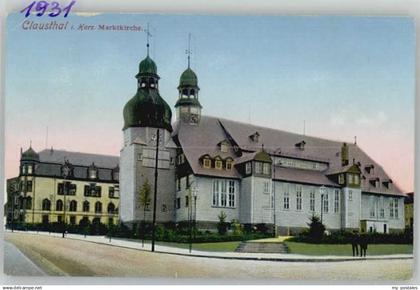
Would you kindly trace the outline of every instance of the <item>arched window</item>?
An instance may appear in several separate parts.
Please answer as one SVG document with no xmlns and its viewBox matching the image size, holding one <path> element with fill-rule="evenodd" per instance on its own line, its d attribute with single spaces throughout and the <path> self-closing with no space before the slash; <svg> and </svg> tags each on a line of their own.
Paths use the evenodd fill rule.
<svg viewBox="0 0 420 290">
<path fill-rule="evenodd" d="M 193 97 L 195 95 L 195 91 L 196 90 L 192 89 L 190 91 L 190 97 Z"/>
<path fill-rule="evenodd" d="M 89 212 L 90 208 L 90 205 L 88 201 L 84 201 L 83 204 L 83 211 L 85 212 Z"/>
<path fill-rule="evenodd" d="M 155 82 L 153 78 L 149 78 L 149 86 L 152 88 L 156 87 L 155 86 Z"/>
<path fill-rule="evenodd" d="M 188 89 L 183 89 L 182 91 L 182 95 L 185 96 L 189 97 L 188 96 Z"/>
<path fill-rule="evenodd" d="M 70 211 L 77 211 L 77 201 L 73 200 L 70 202 L 69 212 Z"/>
<path fill-rule="evenodd" d="M 49 211 L 50 211 L 51 207 L 51 203 L 50 200 L 46 199 L 45 198 L 42 202 L 42 210 Z"/>
<path fill-rule="evenodd" d="M 98 202 L 95 203 L 95 213 L 101 213 L 102 211 L 102 203 L 98 201 Z"/>
<path fill-rule="evenodd" d="M 115 206 L 112 202 L 108 204 L 108 208 L 107 209 L 108 213 L 113 214 L 115 210 Z"/>
<path fill-rule="evenodd" d="M 61 200 L 57 200 L 56 203 L 56 211 L 63 211 L 63 201 Z"/>
<path fill-rule="evenodd" d="M 26 209 L 32 209 L 32 199 L 30 196 L 26 198 Z"/>
</svg>

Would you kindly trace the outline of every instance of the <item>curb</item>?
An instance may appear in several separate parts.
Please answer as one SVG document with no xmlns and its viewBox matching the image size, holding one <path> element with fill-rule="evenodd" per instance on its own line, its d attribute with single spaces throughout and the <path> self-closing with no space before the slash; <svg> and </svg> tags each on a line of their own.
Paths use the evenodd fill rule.
<svg viewBox="0 0 420 290">
<path fill-rule="evenodd" d="M 351 257 L 347 258 L 337 258 L 333 259 L 323 258 L 285 258 L 253 257 L 240 257 L 216 255 L 193 254 L 185 253 L 168 252 L 160 251 L 155 251 L 155 253 L 188 257 L 212 258 L 215 259 L 236 260 L 259 261 L 282 262 L 338 262 L 359 261 L 382 260 L 404 260 L 413 259 L 413 256 L 407 257 L 377 257 L 371 256 L 368 258 L 355 258 Z M 104 245 L 139 251 L 153 253 L 149 250 L 136 248 L 108 243 L 86 240 L 70 237 L 66 237 L 66 239 L 88 242 L 100 245 Z M 35 235 L 39 235 L 40 234 L 23 232 L 23 233 Z M 60 237 L 45 235 L 51 237 L 58 238 Z"/>
</svg>

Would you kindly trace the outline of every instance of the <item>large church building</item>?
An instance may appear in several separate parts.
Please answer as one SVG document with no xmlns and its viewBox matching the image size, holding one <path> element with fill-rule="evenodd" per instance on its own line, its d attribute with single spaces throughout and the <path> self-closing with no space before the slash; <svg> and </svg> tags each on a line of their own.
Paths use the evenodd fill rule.
<svg viewBox="0 0 420 290">
<path fill-rule="evenodd" d="M 248 227 L 264 224 L 270 228 L 274 226 L 279 234 L 294 233 L 306 228 L 311 215 L 318 215 L 329 230 L 352 230 L 390 232 L 404 229 L 404 195 L 379 164 L 370 158 L 357 144 L 340 142 L 283 131 L 201 114 L 202 106 L 199 100 L 198 77 L 189 66 L 181 75 L 178 88 L 179 98 L 175 105 L 176 122 L 172 123 L 172 109 L 159 94 L 159 77 L 156 64 L 148 55 L 140 64 L 137 78 L 137 92 L 124 107 L 123 147 L 120 154 L 120 221 L 129 224 L 137 223 L 145 219 L 151 222 L 153 209 L 153 192 L 156 178 L 157 182 L 156 216 L 159 223 L 172 222 L 178 223 L 188 220 L 188 214 L 192 212 L 199 229 L 215 229 L 222 211 L 226 214 L 226 221 L 237 220 Z M 151 185 L 151 201 L 144 208 L 140 192 L 146 182 Z M 155 177 L 156 155 L 158 171 Z"/>
</svg>

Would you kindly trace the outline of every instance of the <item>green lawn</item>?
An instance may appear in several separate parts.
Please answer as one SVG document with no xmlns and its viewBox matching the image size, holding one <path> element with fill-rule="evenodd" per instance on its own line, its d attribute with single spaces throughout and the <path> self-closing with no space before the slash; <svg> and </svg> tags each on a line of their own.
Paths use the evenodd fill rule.
<svg viewBox="0 0 420 290">
<path fill-rule="evenodd" d="M 195 250 L 207 251 L 226 252 L 233 252 L 238 246 L 240 242 L 241 241 L 230 241 L 229 242 L 225 242 L 203 243 L 196 243 L 192 245 L 192 249 Z M 174 247 L 183 248 L 189 248 L 189 244 L 187 243 L 162 242 L 157 242 L 158 245 Z"/>
<path fill-rule="evenodd" d="M 289 247 L 290 253 L 296 254 L 309 255 L 330 255 L 345 256 L 352 255 L 352 248 L 350 244 L 313 244 L 292 242 L 286 241 L 287 246 Z M 389 244 L 370 244 L 368 246 L 367 255 L 377 255 L 400 254 L 413 254 L 413 245 Z"/>
</svg>

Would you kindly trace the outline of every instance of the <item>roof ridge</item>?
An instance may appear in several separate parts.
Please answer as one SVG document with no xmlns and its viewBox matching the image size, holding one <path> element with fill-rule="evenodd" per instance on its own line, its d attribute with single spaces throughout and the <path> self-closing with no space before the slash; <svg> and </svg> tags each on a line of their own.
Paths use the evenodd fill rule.
<svg viewBox="0 0 420 290">
<path fill-rule="evenodd" d="M 53 147 L 53 152 L 57 151 L 58 152 L 72 153 L 86 155 L 104 156 L 111 157 L 119 158 L 119 156 L 117 155 L 102 154 L 94 153 L 85 152 L 75 151 L 70 151 L 63 149 L 54 149 Z M 39 152 L 39 153 L 43 152 L 47 152 L 52 150 L 50 149 L 44 149 L 40 151 Z"/>
<path fill-rule="evenodd" d="M 341 143 L 354 144 L 351 142 L 342 140 L 330 139 L 325 138 L 316 136 L 309 135 L 305 135 L 298 133 L 280 129 L 277 128 L 267 127 L 261 125 L 257 125 L 241 121 L 234 120 L 221 117 L 206 115 L 202 115 L 202 117 L 200 118 L 216 119 L 222 122 L 224 121 L 229 122 L 233 122 L 241 125 L 245 125 L 256 128 L 260 128 L 266 130 L 270 130 L 291 134 L 298 136 L 300 136 L 303 138 L 308 137 L 308 138 L 320 140 L 325 141 L 338 143 L 343 144 Z"/>
</svg>

